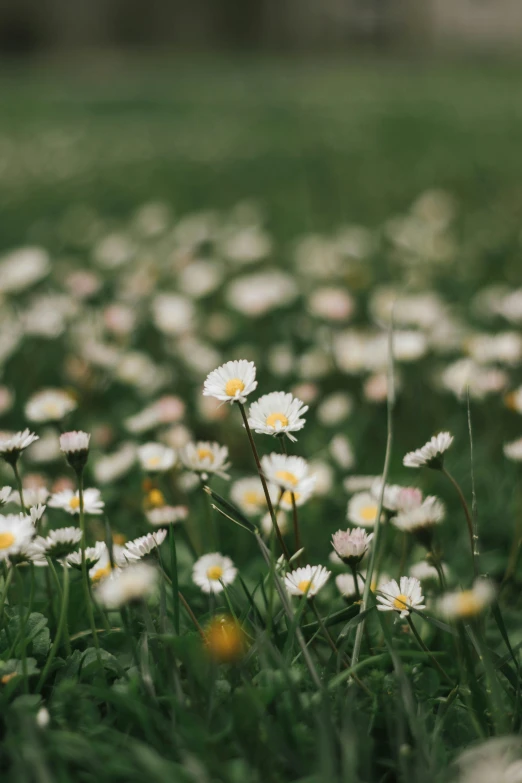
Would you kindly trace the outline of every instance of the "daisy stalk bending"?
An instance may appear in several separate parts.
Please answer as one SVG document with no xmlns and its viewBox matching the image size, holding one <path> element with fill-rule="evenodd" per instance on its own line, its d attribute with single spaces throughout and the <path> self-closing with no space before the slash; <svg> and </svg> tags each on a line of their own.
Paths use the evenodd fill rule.
<svg viewBox="0 0 522 783">
<path fill-rule="evenodd" d="M 204 383 L 203 395 L 213 397 L 224 402 L 236 403 L 239 407 L 263 489 L 273 527 L 285 559 L 289 560 L 289 554 L 278 525 L 276 516 L 265 477 L 263 473 L 259 456 L 255 444 L 244 405 L 247 396 L 257 388 L 256 371 L 254 363 L 245 360 L 229 361 L 210 373 Z"/>
</svg>

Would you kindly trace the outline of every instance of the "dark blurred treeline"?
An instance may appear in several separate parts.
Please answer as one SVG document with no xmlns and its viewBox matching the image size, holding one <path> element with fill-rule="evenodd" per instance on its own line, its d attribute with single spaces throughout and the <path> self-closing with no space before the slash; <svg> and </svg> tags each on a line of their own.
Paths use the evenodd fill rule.
<svg viewBox="0 0 522 783">
<path fill-rule="evenodd" d="M 85 47 L 102 47 L 168 45 L 181 49 L 270 49 L 281 50 L 343 47 L 351 42 L 382 46 L 419 38 L 425 34 L 429 25 L 429 10 L 425 0 L 0 0 L 0 54 L 22 55 L 34 52 Z"/>
</svg>

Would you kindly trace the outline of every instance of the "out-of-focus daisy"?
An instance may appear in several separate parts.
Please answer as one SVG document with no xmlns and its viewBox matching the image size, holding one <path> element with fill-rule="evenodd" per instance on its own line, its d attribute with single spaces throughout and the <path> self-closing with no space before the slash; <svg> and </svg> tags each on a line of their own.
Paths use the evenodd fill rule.
<svg viewBox="0 0 522 783">
<path fill-rule="evenodd" d="M 12 495 L 12 488 L 9 486 L 5 486 L 0 489 L 0 507 L 5 505 L 10 499 Z"/>
<path fill-rule="evenodd" d="M 365 527 L 373 527 L 376 523 L 378 511 L 378 502 L 370 492 L 363 491 L 353 495 L 348 504 L 347 513 L 348 521 L 355 525 Z"/>
<path fill-rule="evenodd" d="M 511 460 L 516 461 L 522 461 L 522 438 L 517 439 L 517 440 L 504 444 L 503 450 L 506 457 Z"/>
<path fill-rule="evenodd" d="M 223 585 L 227 585 L 233 582 L 236 576 L 237 571 L 231 559 L 218 553 L 213 553 L 202 556 L 194 564 L 192 574 L 192 578 L 195 584 L 199 586 L 204 593 L 220 593 L 223 589 Z"/>
<path fill-rule="evenodd" d="M 182 449 L 180 454 L 183 465 L 189 470 L 201 475 L 201 479 L 206 480 L 210 474 L 215 474 L 223 478 L 228 479 L 229 477 L 226 471 L 230 463 L 227 462 L 228 456 L 228 448 L 225 446 L 221 446 L 217 443 L 200 441 L 195 443 L 189 443 Z"/>
<path fill-rule="evenodd" d="M 47 556 L 55 559 L 62 560 L 73 553 L 76 547 L 82 538 L 82 534 L 80 528 L 70 527 L 67 527 L 51 531 L 46 537 L 37 537 L 33 543 L 33 551 L 36 555 L 40 554 L 43 558 Z"/>
<path fill-rule="evenodd" d="M 158 583 L 158 570 L 152 566 L 144 563 L 137 563 L 124 569 L 114 571 L 105 579 L 100 582 L 94 593 L 96 600 L 108 609 L 115 609 L 127 604 L 146 600 L 154 594 Z"/>
<path fill-rule="evenodd" d="M 47 275 L 51 268 L 49 255 L 42 247 L 23 247 L 15 250 L 0 258 L 0 292 L 5 293 L 17 293 L 27 288 Z"/>
<path fill-rule="evenodd" d="M 364 588 L 364 581 L 361 575 L 357 571 L 357 589 L 353 574 L 347 573 L 339 574 L 335 579 L 335 583 L 337 588 L 343 597 L 347 598 L 351 598 L 357 595 L 362 595 Z"/>
<path fill-rule="evenodd" d="M 278 308 L 285 306 L 294 300 L 298 294 L 298 290 L 295 280 L 289 275 L 277 270 L 268 270 L 266 271 L 242 276 L 235 279 L 228 285 L 226 292 L 226 299 L 231 308 L 245 315 L 252 317 L 259 317 Z"/>
<path fill-rule="evenodd" d="M 207 377 L 204 383 L 203 396 L 210 396 L 223 401 L 244 403 L 248 395 L 257 388 L 256 373 L 256 368 L 253 362 L 245 360 L 236 360 L 227 362 L 211 372 Z"/>
<path fill-rule="evenodd" d="M 519 736 L 507 736 L 488 739 L 466 750 L 457 757 L 456 761 L 459 771 L 458 783 L 522 783 L 522 748 Z"/>
<path fill-rule="evenodd" d="M 115 571 L 124 566 L 128 565 L 128 561 L 123 557 L 123 547 L 119 545 L 114 545 L 112 552 L 113 563 L 111 563 L 110 553 L 106 544 L 102 542 L 103 546 L 95 553 L 99 555 L 97 562 L 93 565 L 89 571 L 90 580 L 94 583 L 98 583 L 107 578 Z"/>
<path fill-rule="evenodd" d="M 448 593 L 442 596 L 439 602 L 438 607 L 439 613 L 448 619 L 458 620 L 459 619 L 470 619 L 479 615 L 493 602 L 496 593 L 494 585 L 489 581 L 485 579 L 477 579 L 471 589 Z"/>
<path fill-rule="evenodd" d="M 24 505 L 28 508 L 45 504 L 50 494 L 49 490 L 45 486 L 41 487 L 23 487 Z M 9 497 L 8 502 L 17 504 L 19 507 L 21 504 L 20 496 L 18 491 L 13 491 Z"/>
<path fill-rule="evenodd" d="M 316 289 L 308 299 L 308 308 L 312 314 L 320 318 L 331 321 L 341 322 L 346 320 L 351 316 L 354 309 L 354 302 L 351 296 L 345 291 L 339 288 L 327 287 Z"/>
<path fill-rule="evenodd" d="M 219 663 L 232 663 L 240 659 L 243 655 L 246 649 L 246 636 L 238 621 L 231 617 L 226 615 L 221 615 L 213 618 L 205 629 L 204 634 L 206 648 L 211 658 Z"/>
<path fill-rule="evenodd" d="M 420 560 L 420 561 L 412 565 L 410 569 L 410 575 L 416 578 L 421 582 L 432 582 L 439 579 L 439 575 L 435 566 L 425 560 Z M 441 566 L 444 576 L 448 577 L 448 569 L 446 564 L 441 564 Z"/>
<path fill-rule="evenodd" d="M 73 431 L 64 433 L 60 437 L 60 449 L 64 454 L 70 466 L 77 472 L 83 470 L 88 458 L 89 450 L 89 444 L 91 435 L 82 431 Z"/>
<path fill-rule="evenodd" d="M 150 524 L 154 526 L 168 525 L 183 521 L 188 517 L 188 506 L 173 506 L 163 505 L 158 507 L 152 508 L 146 513 L 147 519 Z"/>
<path fill-rule="evenodd" d="M 443 521 L 445 514 L 445 508 L 443 503 L 437 498 L 433 496 L 428 496 L 421 504 L 401 511 L 391 519 L 393 525 L 404 532 L 415 533 L 430 528 Z"/>
<path fill-rule="evenodd" d="M 355 529 L 343 531 L 340 530 L 333 534 L 332 541 L 333 548 L 341 560 L 346 564 L 353 566 L 357 565 L 362 559 L 368 550 L 374 534 L 369 534 L 362 528 L 355 528 Z"/>
<path fill-rule="evenodd" d="M 28 429 L 24 430 L 16 433 L 0 434 L 0 456 L 7 462 L 12 465 L 16 463 L 21 453 L 29 446 L 39 438 Z"/>
<path fill-rule="evenodd" d="M 94 463 L 93 468 L 95 478 L 98 483 L 107 484 L 117 480 L 128 472 L 133 465 L 136 459 L 136 448 L 134 444 L 128 442 L 122 444 L 116 452 L 102 456 Z"/>
<path fill-rule="evenodd" d="M 237 506 L 247 515 L 251 516 L 255 516 L 265 511 L 267 507 L 265 495 L 258 475 L 236 480 L 231 486 L 230 495 L 232 502 Z M 275 498 L 277 501 L 277 490 L 275 490 Z"/>
<path fill-rule="evenodd" d="M 343 482 L 343 486 L 347 493 L 350 494 L 373 489 L 375 483 L 380 478 L 372 475 L 353 475 L 345 478 Z"/>
<path fill-rule="evenodd" d="M 80 510 L 80 506 L 79 491 L 74 492 L 72 489 L 65 489 L 52 495 L 48 503 L 49 507 L 61 509 L 72 515 L 79 514 Z M 104 503 L 100 495 L 100 491 L 94 488 L 84 489 L 83 497 L 84 501 L 84 513 L 91 515 L 98 515 L 103 513 Z"/>
<path fill-rule="evenodd" d="M 249 409 L 248 423 L 257 434 L 279 435 L 286 434 L 291 441 L 297 440 L 291 433 L 301 430 L 305 424 L 305 419 L 301 418 L 308 410 L 308 406 L 298 399 L 293 397 L 292 393 L 273 392 L 262 396 L 259 400 L 252 403 Z"/>
<path fill-rule="evenodd" d="M 314 566 L 308 565 L 304 567 L 298 568 L 285 576 L 285 586 L 287 590 L 291 595 L 312 598 L 324 587 L 330 576 L 331 572 L 323 566 Z"/>
<path fill-rule="evenodd" d="M 403 460 L 404 467 L 419 468 L 425 466 L 435 469 L 443 469 L 444 453 L 451 447 L 454 437 L 448 432 L 440 432 L 437 436 L 433 436 L 426 444 L 419 449 L 406 454 Z"/>
<path fill-rule="evenodd" d="M 60 459 L 62 456 L 59 446 L 59 441 L 54 428 L 47 428 L 42 431 L 38 440 L 31 444 L 24 457 L 29 461 L 36 464 L 45 464 Z"/>
<path fill-rule="evenodd" d="M 317 417 L 320 423 L 327 426 L 335 426 L 341 423 L 351 414 L 353 407 L 353 400 L 351 396 L 344 392 L 336 392 L 324 398 L 317 409 Z"/>
<path fill-rule="evenodd" d="M 28 511 L 28 515 L 31 520 L 32 524 L 37 528 L 39 523 L 43 517 L 45 513 L 47 506 L 43 504 L 38 504 L 38 505 L 30 507 Z"/>
<path fill-rule="evenodd" d="M 289 531 L 290 527 L 288 518 L 284 510 L 279 510 L 276 514 L 276 519 L 279 530 L 283 536 Z M 260 523 L 263 534 L 268 537 L 274 533 L 274 527 L 270 513 L 267 511 L 263 516 Z"/>
<path fill-rule="evenodd" d="M 31 542 L 35 534 L 35 529 L 29 517 L 19 514 L 8 514 L 10 515 L 0 516 L 0 560 L 4 560 L 14 555 L 16 555 Z"/>
<path fill-rule="evenodd" d="M 303 458 L 296 456 L 289 456 L 282 454 L 273 453 L 263 457 L 261 461 L 263 472 L 265 477 L 269 482 L 294 495 L 296 502 L 303 499 L 299 496 L 309 495 L 315 486 L 315 476 L 309 474 L 309 467 L 307 462 Z"/>
<path fill-rule="evenodd" d="M 92 547 L 86 547 L 85 554 L 86 567 L 88 571 L 94 568 L 102 556 L 107 553 L 107 548 L 105 542 L 99 541 Z M 81 550 L 70 553 L 66 558 L 66 562 L 72 567 L 77 569 L 81 569 L 82 561 L 82 555 Z"/>
<path fill-rule="evenodd" d="M 171 469 L 175 463 L 176 459 L 176 454 L 174 450 L 159 443 L 150 442 L 138 448 L 138 456 L 141 466 L 144 471 L 153 473 L 160 472 L 165 472 Z"/>
<path fill-rule="evenodd" d="M 402 619 L 410 615 L 411 609 L 424 609 L 423 598 L 420 581 L 414 577 L 410 577 L 402 576 L 398 584 L 396 580 L 391 580 L 380 587 L 377 599 L 379 603 L 377 609 L 381 611 L 397 611 Z"/>
<path fill-rule="evenodd" d="M 345 470 L 349 470 L 355 465 L 355 458 L 351 444 L 348 438 L 344 435 L 338 434 L 333 437 L 329 445 L 329 450 L 333 458 L 338 465 Z"/>
<path fill-rule="evenodd" d="M 126 543 L 123 548 L 122 555 L 129 562 L 138 560 L 149 554 L 160 546 L 166 538 L 167 530 L 163 529 L 159 529 L 153 533 L 149 533 Z"/>
<path fill-rule="evenodd" d="M 414 487 L 405 487 L 400 485 L 390 484 L 386 484 L 384 489 L 383 500 L 383 507 L 389 511 L 407 511 L 418 506 L 422 503 L 422 491 Z M 382 487 L 382 480 L 379 476 L 371 485 L 371 493 L 377 501 L 380 499 Z"/>
<path fill-rule="evenodd" d="M 58 421 L 62 419 L 69 413 L 77 408 L 77 402 L 71 395 L 60 389 L 45 389 L 34 394 L 28 401 L 25 407 L 25 414 L 28 420 L 34 422 L 39 422 Z"/>
</svg>

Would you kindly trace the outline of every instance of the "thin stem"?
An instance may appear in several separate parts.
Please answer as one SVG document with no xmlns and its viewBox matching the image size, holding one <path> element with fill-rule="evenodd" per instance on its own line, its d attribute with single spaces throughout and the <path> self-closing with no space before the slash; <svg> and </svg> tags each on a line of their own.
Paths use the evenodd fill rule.
<svg viewBox="0 0 522 783">
<path fill-rule="evenodd" d="M 384 493 L 389 471 L 393 440 L 393 411 L 395 400 L 393 364 L 393 321 L 389 326 L 388 341 L 387 408 L 387 442 L 381 483 L 381 487 L 373 540 L 362 600 L 360 606 L 360 613 L 366 611 L 369 601 L 372 581 L 381 526 L 381 519 L 384 500 Z M 364 619 L 358 624 L 354 645 L 351 664 L 352 669 L 357 665 L 360 653 L 364 631 L 365 621 Z"/>
<path fill-rule="evenodd" d="M 28 693 L 27 653 L 26 652 L 27 642 L 25 632 L 27 616 L 24 604 L 24 588 L 23 579 L 19 569 L 16 569 L 16 574 L 18 586 L 19 612 L 19 621 L 20 645 L 22 665 L 22 670 L 24 682 L 24 692 Z"/>
<path fill-rule="evenodd" d="M 358 581 L 358 575 L 357 566 L 355 565 L 351 565 L 350 567 L 351 569 L 354 581 L 354 587 L 356 599 L 356 601 L 360 601 L 361 599 L 360 591 Z"/>
<path fill-rule="evenodd" d="M 12 466 L 20 498 L 20 503 L 23 513 L 27 515 L 27 511 L 24 500 L 23 487 L 21 479 L 16 461 L 12 463 Z"/>
<path fill-rule="evenodd" d="M 457 493 L 466 518 L 470 542 L 474 576 L 477 577 L 477 567 L 474 537 L 473 524 L 466 500 L 462 491 L 458 483 L 443 465 L 441 471 L 451 483 L 455 489 Z"/>
<path fill-rule="evenodd" d="M 83 477 L 83 469 L 78 472 L 79 510 L 80 528 L 82 533 L 81 544 L 81 564 L 84 598 L 98 663 L 102 676 L 105 677 L 103 665 L 101 658 L 99 641 L 95 623 L 92 601 L 89 583 L 89 576 L 87 570 L 86 558 L 85 554 L 86 546 L 86 536 L 84 506 Z"/>
<path fill-rule="evenodd" d="M 203 639 L 206 637 L 194 614 L 188 603 L 181 592 L 179 590 L 178 594 L 180 600 L 191 619 L 194 625 L 200 634 Z"/>
<path fill-rule="evenodd" d="M 13 575 L 14 566 L 10 566 L 7 571 L 5 578 L 4 585 L 0 599 L 0 623 L 2 622 L 8 590 L 12 579 Z"/>
<path fill-rule="evenodd" d="M 293 526 L 295 541 L 296 553 L 302 548 L 299 523 L 295 493 L 291 492 L 291 498 L 293 517 Z M 284 435 L 280 436 L 280 440 L 282 452 L 286 455 L 288 454 L 286 443 Z"/>
<path fill-rule="evenodd" d="M 36 689 L 39 693 L 44 684 L 51 665 L 58 651 L 61 639 L 66 623 L 67 612 L 69 592 L 69 568 L 63 563 L 63 588 L 61 602 L 61 608 L 57 632 L 49 655 L 41 675 Z"/>
<path fill-rule="evenodd" d="M 179 636 L 180 630 L 180 617 L 179 596 L 178 579 L 177 558 L 176 545 L 174 531 L 174 526 L 172 523 L 169 527 L 170 562 L 171 568 L 172 593 L 175 631 Z"/>
<path fill-rule="evenodd" d="M 435 667 L 444 678 L 453 688 L 455 684 L 433 655 L 422 639 L 416 628 L 410 615 L 408 615 L 407 620 L 411 630 L 420 648 L 429 656 L 430 660 Z"/>
</svg>

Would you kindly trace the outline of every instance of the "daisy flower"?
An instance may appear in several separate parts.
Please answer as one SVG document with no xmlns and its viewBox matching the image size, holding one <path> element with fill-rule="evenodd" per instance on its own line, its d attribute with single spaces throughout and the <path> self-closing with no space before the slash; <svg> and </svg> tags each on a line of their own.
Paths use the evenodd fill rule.
<svg viewBox="0 0 522 783">
<path fill-rule="evenodd" d="M 77 408 L 77 402 L 71 395 L 60 389 L 49 388 L 38 392 L 29 399 L 25 407 L 25 415 L 28 420 L 32 422 L 37 422 L 60 421 L 69 413 Z"/>
<path fill-rule="evenodd" d="M 94 566 L 90 569 L 89 574 L 90 578 L 93 583 L 98 583 L 110 576 L 115 571 L 128 564 L 123 555 L 123 546 L 114 545 L 112 553 L 113 559 L 113 563 L 111 563 L 110 554 L 107 546 L 104 542 L 100 542 L 104 545 L 99 550 L 99 556 L 97 561 Z M 80 564 L 81 562 L 81 551 L 80 553 Z"/>
<path fill-rule="evenodd" d="M 384 488 L 383 499 L 383 507 L 389 511 L 402 511 L 419 505 L 422 501 L 422 491 L 414 487 L 406 487 L 394 484 L 386 484 Z M 382 479 L 377 477 L 371 486 L 370 491 L 376 500 L 380 499 L 382 488 Z"/>
<path fill-rule="evenodd" d="M 332 541 L 333 548 L 338 556 L 345 564 L 353 566 L 357 565 L 362 559 L 368 550 L 374 534 L 369 534 L 361 527 L 350 530 L 342 531 L 340 530 L 333 534 Z"/>
<path fill-rule="evenodd" d="M 522 461 L 522 438 L 517 439 L 517 440 L 504 444 L 503 450 L 506 457 L 511 460 L 516 461 Z"/>
<path fill-rule="evenodd" d="M 16 433 L 0 434 L 0 456 L 7 462 L 12 465 L 16 463 L 21 453 L 29 446 L 39 438 L 36 434 L 31 433 L 29 429 L 25 429 Z"/>
<path fill-rule="evenodd" d="M 107 552 L 107 548 L 105 542 L 99 541 L 92 547 L 85 547 L 85 556 L 86 566 L 88 570 L 93 569 L 103 555 Z M 72 568 L 81 569 L 82 565 L 82 553 L 80 549 L 71 553 L 66 557 L 66 561 Z"/>
<path fill-rule="evenodd" d="M 461 619 L 469 619 L 479 615 L 493 602 L 496 592 L 494 585 L 490 581 L 483 579 L 477 579 L 470 590 L 459 591 L 448 593 L 442 596 L 438 604 L 439 613 L 448 619 L 456 620 Z"/>
<path fill-rule="evenodd" d="M 257 434 L 279 435 L 286 434 L 291 441 L 297 440 L 291 433 L 302 429 L 305 424 L 305 419 L 301 418 L 308 410 L 308 406 L 290 393 L 278 392 L 273 392 L 262 396 L 259 400 L 252 403 L 249 409 L 248 424 Z"/>
<path fill-rule="evenodd" d="M 70 489 L 66 489 L 52 495 L 48 503 L 49 507 L 61 509 L 72 515 L 79 514 L 80 510 L 80 505 L 79 492 Z M 83 497 L 84 501 L 84 511 L 86 514 L 99 515 L 103 513 L 105 505 L 100 496 L 100 491 L 94 488 L 84 489 Z"/>
<path fill-rule="evenodd" d="M 439 499 L 434 496 L 428 496 L 420 505 L 412 507 L 399 513 L 391 519 L 393 525 L 404 532 L 415 533 L 431 527 L 443 521 L 445 514 L 445 509 L 444 505 Z"/>
<path fill-rule="evenodd" d="M 153 533 L 149 533 L 133 540 L 124 545 L 122 556 L 129 562 L 139 560 L 149 554 L 161 545 L 165 539 L 167 534 L 167 529 L 160 529 Z"/>
<path fill-rule="evenodd" d="M 307 493 L 307 498 L 312 493 L 316 480 L 315 475 L 309 475 L 309 467 L 307 462 L 303 458 L 296 456 L 289 456 L 282 454 L 273 453 L 263 457 L 261 461 L 263 472 L 266 479 L 271 483 L 276 485 L 281 489 L 293 494 L 297 502 L 302 494 Z"/>
<path fill-rule="evenodd" d="M 207 377 L 204 383 L 203 396 L 210 396 L 223 401 L 244 403 L 248 395 L 257 388 L 256 373 L 256 368 L 253 362 L 245 360 L 236 360 L 227 362 L 211 372 Z"/>
<path fill-rule="evenodd" d="M 306 565 L 308 566 L 298 568 L 285 576 L 285 586 L 289 594 L 296 596 L 305 596 L 312 599 L 324 586 L 332 573 L 323 566 L 316 566 Z"/>
<path fill-rule="evenodd" d="M 19 514 L 8 514 L 10 515 L 0 516 L 0 560 L 5 560 L 10 557 L 19 553 L 31 542 L 35 534 L 35 529 L 29 517 Z"/>
<path fill-rule="evenodd" d="M 116 609 L 126 604 L 145 600 L 153 595 L 157 587 L 158 581 L 158 570 L 152 566 L 144 563 L 137 563 L 126 568 L 112 572 L 110 576 L 102 581 L 94 592 L 96 600 L 108 609 Z"/>
<path fill-rule="evenodd" d="M 215 474 L 225 479 L 230 478 L 226 472 L 230 463 L 227 462 L 228 454 L 228 448 L 215 442 L 209 442 L 199 441 L 195 443 L 188 443 L 182 450 L 180 455 L 184 466 L 195 473 L 199 473 L 202 479 L 206 480 L 210 474 Z"/>
<path fill-rule="evenodd" d="M 199 586 L 204 593 L 220 593 L 223 589 L 223 585 L 227 585 L 233 582 L 236 576 L 237 571 L 231 559 L 218 553 L 213 553 L 202 556 L 194 564 L 192 574 L 192 578 L 195 584 Z"/>
<path fill-rule="evenodd" d="M 349 573 L 343 573 L 336 576 L 335 581 L 336 586 L 342 596 L 346 598 L 351 598 L 362 594 L 364 590 L 364 580 L 358 572 L 357 575 L 357 590 L 356 587 L 353 575 Z"/>
<path fill-rule="evenodd" d="M 148 522 L 152 525 L 157 526 L 173 524 L 185 520 L 188 515 L 188 508 L 185 506 L 174 506 L 162 505 L 162 506 L 151 508 L 146 514 Z"/>
<path fill-rule="evenodd" d="M 34 540 L 32 553 L 36 556 L 49 557 L 61 560 L 72 554 L 82 537 L 82 533 L 79 528 L 71 527 L 67 527 L 51 531 L 47 537 L 38 537 Z"/>
<path fill-rule="evenodd" d="M 231 485 L 230 495 L 232 502 L 237 506 L 247 515 L 251 516 L 255 516 L 266 510 L 267 504 L 262 485 L 258 475 L 237 480 Z M 277 497 L 277 488 L 274 493 Z"/>
<path fill-rule="evenodd" d="M 261 519 L 260 524 L 263 534 L 268 537 L 274 532 L 274 527 L 270 512 L 267 511 Z M 276 519 L 279 530 L 283 536 L 289 531 L 289 520 L 284 510 L 279 510 L 276 514 Z"/>
<path fill-rule="evenodd" d="M 23 487 L 24 505 L 28 508 L 40 505 L 45 504 L 50 495 L 49 490 L 45 487 L 29 487 L 31 488 Z M 21 505 L 20 496 L 18 491 L 13 491 L 8 500 L 8 502 L 14 503 L 20 506 Z"/>
<path fill-rule="evenodd" d="M 404 467 L 419 468 L 425 466 L 435 469 L 442 469 L 444 460 L 444 454 L 450 447 L 454 439 L 452 435 L 448 432 L 442 432 L 437 435 L 432 437 L 426 444 L 419 449 L 406 454 L 403 460 Z"/>
<path fill-rule="evenodd" d="M 421 602 L 425 599 L 421 591 L 421 585 L 418 579 L 414 577 L 410 577 L 402 576 L 398 584 L 396 580 L 391 580 L 380 587 L 377 597 L 379 604 L 376 608 L 380 611 L 397 611 L 402 619 L 409 616 L 411 609 L 424 609 L 425 605 Z"/>
<path fill-rule="evenodd" d="M 410 575 L 416 578 L 421 582 L 437 581 L 439 579 L 439 575 L 435 566 L 430 563 L 426 560 L 421 560 L 410 567 Z M 445 577 L 448 577 L 448 569 L 446 564 L 440 564 Z"/>
<path fill-rule="evenodd" d="M 138 456 L 141 466 L 144 471 L 153 473 L 158 472 L 165 472 L 169 470 L 174 466 L 176 459 L 176 454 L 174 450 L 159 443 L 150 442 L 138 448 Z"/>
<path fill-rule="evenodd" d="M 373 527 L 376 523 L 378 511 L 378 503 L 374 496 L 369 492 L 362 491 L 353 495 L 348 504 L 347 513 L 348 521 L 355 525 L 365 527 Z"/>
<path fill-rule="evenodd" d="M 12 492 L 12 488 L 9 486 L 5 486 L 0 489 L 0 507 L 5 505 L 11 498 Z"/>
</svg>

